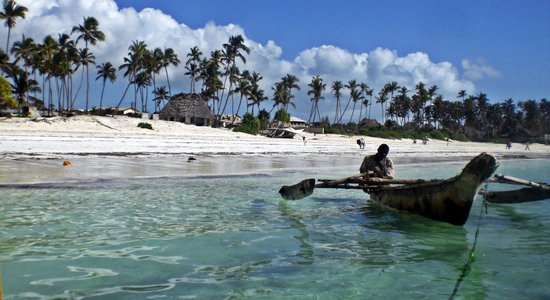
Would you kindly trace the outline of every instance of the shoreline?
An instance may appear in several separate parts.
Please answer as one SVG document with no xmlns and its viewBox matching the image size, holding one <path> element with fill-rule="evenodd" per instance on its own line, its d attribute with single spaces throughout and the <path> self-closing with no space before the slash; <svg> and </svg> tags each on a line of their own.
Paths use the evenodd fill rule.
<svg viewBox="0 0 550 300">
<path fill-rule="evenodd" d="M 271 138 L 232 132 L 228 129 L 193 126 L 175 122 L 137 119 L 124 116 L 109 117 L 77 116 L 72 118 L 60 117 L 45 119 L 0 119 L 0 185 L 19 183 L 35 183 L 122 178 L 192 176 L 219 176 L 268 173 L 272 174 L 310 170 L 322 170 L 326 173 L 356 173 L 364 156 L 373 154 L 381 143 L 390 145 L 390 156 L 397 165 L 407 165 L 450 162 L 464 163 L 482 152 L 492 153 L 501 161 L 511 159 L 550 159 L 550 146 L 539 144 L 530 144 L 531 151 L 524 150 L 525 145 L 513 144 L 512 149 L 506 149 L 505 145 L 488 143 L 431 141 L 426 145 L 419 143 L 413 144 L 411 139 L 389 140 L 364 136 L 367 148 L 361 151 L 356 143 L 358 136 L 298 134 L 292 139 Z M 153 125 L 153 130 L 137 128 L 139 122 L 147 122 Z M 71 161 L 72 167 L 63 167 L 64 160 Z M 306 143 L 303 142 L 302 136 L 306 136 Z"/>
</svg>

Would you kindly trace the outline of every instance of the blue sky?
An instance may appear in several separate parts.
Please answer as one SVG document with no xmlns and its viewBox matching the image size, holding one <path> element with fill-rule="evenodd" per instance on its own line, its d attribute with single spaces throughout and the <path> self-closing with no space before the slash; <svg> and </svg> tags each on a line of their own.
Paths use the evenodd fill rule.
<svg viewBox="0 0 550 300">
<path fill-rule="evenodd" d="M 500 75 L 495 78 L 485 78 L 476 82 L 477 90 L 487 93 L 491 99 L 498 101 L 509 98 L 517 100 L 542 98 L 550 96 L 550 1 L 411 1 L 407 0 L 395 1 L 234 1 L 221 0 L 213 1 L 189 1 L 117 0 L 120 7 L 130 6 L 139 10 L 146 7 L 155 7 L 171 15 L 180 22 L 194 28 L 202 27 L 210 20 L 222 25 L 232 23 L 242 26 L 249 38 L 261 43 L 273 40 L 283 49 L 282 58 L 293 60 L 302 50 L 323 45 L 334 45 L 356 53 L 367 52 L 377 47 L 395 49 L 400 56 L 419 51 L 427 53 L 433 62 L 448 61 L 459 67 L 463 59 L 492 66 Z"/>
<path fill-rule="evenodd" d="M 550 1 L 432 1 L 428 0 L 408 1 L 404 0 L 388 1 L 279 1 L 247 0 L 243 1 L 219 0 L 212 1 L 146 0 L 74 0 L 70 1 L 48 0 L 19 0 L 33 12 L 24 22 L 20 22 L 13 34 L 15 40 L 23 31 L 39 39 L 45 35 L 68 31 L 86 16 L 95 16 L 100 22 L 100 28 L 106 32 L 108 45 L 98 45 L 94 51 L 98 63 L 109 59 L 115 65 L 121 64 L 131 40 L 145 40 L 150 47 L 173 47 L 183 61 L 191 46 L 199 46 L 204 53 L 220 48 L 229 36 L 239 34 L 244 36 L 252 51 L 245 67 L 263 74 L 266 94 L 271 96 L 271 84 L 287 73 L 296 74 L 301 80 L 302 92 L 295 97 L 300 102 L 294 114 L 303 118 L 308 118 L 310 100 L 306 94 L 311 77 L 320 73 L 328 87 L 336 79 L 346 82 L 352 79 L 365 82 L 377 93 L 385 82 L 395 81 L 412 89 L 420 79 L 428 85 L 436 85 L 447 100 L 455 100 L 458 90 L 465 89 L 469 94 L 486 93 L 490 100 L 500 102 L 509 98 L 518 101 L 530 99 L 538 100 L 550 97 Z M 170 71 L 177 85 L 185 92 L 189 84 L 182 75 L 184 70 L 181 66 Z M 326 101 L 321 108 L 329 116 L 333 100 L 327 87 Z M 108 91 L 114 99 L 124 80 L 120 74 L 119 84 Z"/>
</svg>

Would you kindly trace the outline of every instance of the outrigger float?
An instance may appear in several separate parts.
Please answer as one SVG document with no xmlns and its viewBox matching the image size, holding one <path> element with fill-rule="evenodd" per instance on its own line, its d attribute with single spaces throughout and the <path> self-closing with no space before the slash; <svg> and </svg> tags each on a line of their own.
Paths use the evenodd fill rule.
<svg viewBox="0 0 550 300">
<path fill-rule="evenodd" d="M 364 174 L 334 180 L 324 179 L 307 179 L 293 185 L 280 187 L 279 193 L 285 200 L 297 200 L 311 195 L 315 188 L 350 189 L 361 189 L 370 195 L 370 199 L 381 204 L 397 209 L 415 213 L 431 219 L 461 226 L 467 221 L 473 201 L 478 193 L 483 194 L 489 203 L 518 203 L 542 200 L 550 198 L 550 185 L 532 182 L 509 176 L 497 174 L 494 178 L 490 178 L 498 166 L 497 160 L 493 155 L 486 153 L 481 153 L 467 164 L 459 175 L 446 179 L 407 179 L 403 180 L 368 177 Z M 513 191 L 495 192 L 479 191 L 483 182 L 493 182 L 526 185 L 530 187 Z"/>
</svg>

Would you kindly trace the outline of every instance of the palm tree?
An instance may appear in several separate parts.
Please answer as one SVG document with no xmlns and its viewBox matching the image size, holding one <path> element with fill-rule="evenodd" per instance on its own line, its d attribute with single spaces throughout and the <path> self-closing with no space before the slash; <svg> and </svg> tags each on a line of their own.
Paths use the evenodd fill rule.
<svg viewBox="0 0 550 300">
<path fill-rule="evenodd" d="M 10 52 L 15 55 L 15 59 L 14 64 L 16 64 L 20 61 L 23 60 L 24 72 L 28 73 L 27 69 L 32 63 L 32 59 L 37 51 L 37 47 L 32 38 L 26 38 L 24 34 L 21 41 L 15 42 Z M 27 89 L 27 91 L 36 91 L 36 89 Z M 23 77 L 28 79 L 28 76 Z M 21 75 L 16 73 L 15 75 Z M 27 96 L 29 95 L 24 95 Z"/>
<path fill-rule="evenodd" d="M 170 99 L 169 92 L 164 85 L 159 87 L 157 87 L 153 92 L 154 96 L 153 100 L 155 103 L 155 111 L 158 112 L 160 111 L 160 104 L 166 100 Z"/>
<path fill-rule="evenodd" d="M 50 66 L 50 72 L 51 76 L 55 77 L 57 89 L 58 109 L 60 113 L 63 111 L 65 101 L 67 104 L 66 110 L 70 110 L 70 94 L 71 96 L 70 80 L 74 71 L 72 67 L 73 62 L 77 60 L 75 57 L 77 52 L 75 47 L 74 41 L 70 39 L 69 35 L 65 34 L 59 34 L 55 53 L 53 54 Z"/>
<path fill-rule="evenodd" d="M 97 41 L 104 41 L 105 37 L 104 33 L 98 30 L 99 22 L 93 17 L 85 17 L 82 25 L 74 26 L 72 30 L 71 34 L 76 32 L 80 33 L 76 40 L 76 45 L 81 39 L 85 41 L 85 49 L 88 53 L 88 44 L 95 45 Z M 90 87 L 89 78 L 89 68 L 88 64 L 95 64 L 95 61 L 88 61 L 87 64 L 83 64 L 86 71 L 87 84 L 86 93 L 86 107 L 85 111 L 88 112 L 89 100 L 89 91 Z"/>
<path fill-rule="evenodd" d="M 288 73 L 282 78 L 282 82 L 285 87 L 288 90 L 289 104 L 294 97 L 292 94 L 292 89 L 300 90 L 299 81 L 299 80 L 295 75 L 289 74 Z M 288 107 L 288 102 L 287 105 L 286 110 Z"/>
<path fill-rule="evenodd" d="M 335 125 L 338 120 L 341 108 L 340 107 L 340 102 L 341 92 L 340 92 L 343 87 L 344 87 L 341 81 L 334 81 L 331 86 L 331 89 L 333 93 L 336 98 L 336 105 L 334 122 Z"/>
<path fill-rule="evenodd" d="M 359 90 L 354 89 L 350 91 L 350 96 L 353 103 L 352 114 L 351 114 L 349 123 L 351 123 L 353 119 L 354 114 L 356 107 L 357 102 L 363 100 L 362 92 Z"/>
<path fill-rule="evenodd" d="M 105 62 L 107 63 L 103 63 L 100 65 L 96 66 L 97 70 L 97 74 L 96 81 L 99 79 L 102 79 L 102 88 L 100 100 L 99 112 L 101 115 L 102 105 L 103 99 L 106 81 L 109 80 L 112 84 L 116 79 L 116 70 L 113 65 L 109 62 Z"/>
<path fill-rule="evenodd" d="M 384 87 L 385 91 L 390 94 L 389 102 L 393 101 L 394 95 L 393 95 L 395 91 L 397 91 L 399 88 L 398 83 L 394 81 L 387 83 Z"/>
<path fill-rule="evenodd" d="M 249 97 L 249 99 L 251 103 L 247 105 L 247 113 L 248 111 L 248 106 L 252 106 L 252 114 L 254 114 L 254 105 L 257 105 L 259 111 L 260 109 L 260 105 L 263 101 L 268 99 L 268 97 L 264 95 L 266 93 L 259 86 L 259 82 L 264 78 L 259 73 L 255 72 L 253 72 L 251 76 L 249 78 L 251 85 L 251 89 Z"/>
<path fill-rule="evenodd" d="M 376 102 L 381 104 L 382 122 L 384 125 L 385 123 L 385 114 L 384 105 L 387 100 L 388 100 L 387 91 L 384 87 L 383 89 L 381 89 L 377 97 L 374 98 L 376 98 Z"/>
<path fill-rule="evenodd" d="M 479 127 L 482 131 L 486 133 L 486 138 L 488 135 L 487 128 L 488 122 L 487 118 L 488 108 L 489 105 L 487 95 L 484 93 L 480 92 L 474 99 L 476 100 L 475 107 L 476 117 L 478 121 L 480 126 Z"/>
<path fill-rule="evenodd" d="M 190 92 L 195 93 L 195 83 L 197 75 L 201 73 L 199 68 L 201 60 L 202 53 L 197 46 L 190 48 L 191 52 L 187 54 L 188 59 L 185 64 L 186 66 L 186 70 L 188 70 L 189 71 L 184 74 L 190 76 L 191 83 L 190 84 Z"/>
<path fill-rule="evenodd" d="M 17 99 L 19 106 L 19 111 L 24 103 L 26 102 L 28 92 L 40 91 L 40 88 L 36 80 L 28 78 L 28 73 L 20 69 L 18 73 L 14 76 L 13 89 L 13 93 L 17 95 Z"/>
<path fill-rule="evenodd" d="M 124 64 L 119 66 L 119 70 L 125 69 L 124 77 L 128 77 L 128 84 L 116 108 L 117 110 L 122 102 L 129 88 L 133 83 L 134 87 L 134 108 L 137 108 L 137 93 L 138 89 L 137 84 L 137 75 L 143 68 L 143 57 L 147 54 L 144 54 L 148 51 L 147 46 L 144 41 L 139 41 L 135 40 L 129 47 L 128 57 L 124 57 Z"/>
<path fill-rule="evenodd" d="M 88 83 L 89 81 L 87 69 L 88 70 L 89 63 L 90 64 L 95 64 L 95 56 L 86 48 L 82 49 L 78 49 L 79 65 L 78 64 L 75 70 L 76 71 L 81 64 L 83 67 L 82 71 L 82 75 L 79 87 L 77 91 L 73 100 L 73 104 L 76 99 L 81 88 L 82 82 L 82 80 L 84 76 L 84 70 L 86 70 L 86 75 Z M 89 100 L 88 95 L 87 93 L 86 101 L 85 112 L 88 112 L 89 104 Z M 87 85 L 89 88 L 89 84 Z"/>
<path fill-rule="evenodd" d="M 24 34 L 21 41 L 15 42 L 10 52 L 15 55 L 15 59 L 14 63 L 16 64 L 22 60 L 26 72 L 28 66 L 31 65 L 31 59 L 34 53 L 38 49 L 32 38 L 26 38 Z"/>
<path fill-rule="evenodd" d="M 355 79 L 348 81 L 348 84 L 343 87 L 348 88 L 350 92 L 350 96 L 346 105 L 343 111 L 340 115 L 337 123 L 340 123 L 347 110 L 352 99 L 352 95 L 355 91 L 358 85 L 357 86 L 357 81 Z"/>
<path fill-rule="evenodd" d="M 0 48 L 0 69 L 2 70 L 2 74 L 10 68 L 9 55 L 3 50 L 5 49 Z"/>
<path fill-rule="evenodd" d="M 357 125 L 358 124 L 361 122 L 363 106 L 367 107 L 369 103 L 369 100 L 366 100 L 365 96 L 369 90 L 369 88 L 367 84 L 365 83 L 360 83 L 359 86 L 361 93 L 361 97 L 362 101 L 361 103 L 359 116 Z"/>
<path fill-rule="evenodd" d="M 315 123 L 316 115 L 317 114 L 319 118 L 319 122 L 321 119 L 318 104 L 319 100 L 324 99 L 324 96 L 322 96 L 322 92 L 326 89 L 326 85 L 323 80 L 318 74 L 310 80 L 312 81 L 307 85 L 311 88 L 307 93 L 311 98 L 312 102 L 312 106 L 309 119 L 308 118 L 308 123 Z"/>
<path fill-rule="evenodd" d="M 252 113 L 254 116 L 254 106 L 257 106 L 260 113 L 260 104 L 264 101 L 268 99 L 268 98 L 269 97 L 265 96 L 265 92 L 263 89 L 259 88 L 255 88 L 253 82 L 253 87 L 251 92 L 250 99 L 252 103 L 248 104 L 253 107 L 252 108 Z"/>
<path fill-rule="evenodd" d="M 171 97 L 171 89 L 168 72 L 167 69 L 168 66 L 173 65 L 176 67 L 179 65 L 180 61 L 177 55 L 172 48 L 164 48 L 164 52 L 162 54 L 160 61 L 160 65 L 164 68 L 166 76 L 168 87 L 169 94 Z"/>
<path fill-rule="evenodd" d="M 222 99 L 224 94 L 227 79 L 229 79 L 229 84 L 227 97 L 226 97 L 223 110 L 220 114 L 220 118 L 224 112 L 232 90 L 233 84 L 237 78 L 233 75 L 237 73 L 235 72 L 236 64 L 236 59 L 239 58 L 246 65 L 246 59 L 243 53 L 250 54 L 250 49 L 244 43 L 244 38 L 240 35 L 236 36 L 230 36 L 228 43 L 223 44 L 224 51 L 222 52 L 222 56 L 226 63 L 224 84 L 223 82 Z"/>
<path fill-rule="evenodd" d="M 249 77 L 250 79 L 250 74 L 246 73 L 237 81 L 236 89 L 235 87 L 235 93 L 239 93 L 240 95 L 239 104 L 235 114 L 239 114 L 239 113 L 243 98 L 248 99 L 250 98 L 253 86 L 250 82 Z M 233 126 L 235 120 L 233 117 L 233 121 L 232 124 Z"/>
<path fill-rule="evenodd" d="M 5 20 L 5 26 L 8 27 L 8 32 L 6 45 L 5 50 L 9 49 L 9 42 L 11 33 L 11 29 L 15 26 L 17 18 L 22 18 L 24 19 L 28 10 L 27 7 L 19 5 L 13 0 L 4 0 L 3 5 L 3 10 L 0 14 L 0 20 Z"/>
</svg>

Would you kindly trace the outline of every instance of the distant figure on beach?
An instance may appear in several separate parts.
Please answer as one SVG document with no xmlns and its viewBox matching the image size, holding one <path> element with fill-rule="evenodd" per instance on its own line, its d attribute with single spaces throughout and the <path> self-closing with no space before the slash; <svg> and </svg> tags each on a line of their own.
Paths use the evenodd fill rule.
<svg viewBox="0 0 550 300">
<path fill-rule="evenodd" d="M 381 144 L 378 149 L 376 154 L 365 157 L 360 167 L 360 172 L 368 175 L 369 171 L 374 172 L 374 176 L 382 178 L 392 179 L 394 176 L 394 170 L 393 161 L 389 158 L 387 156 L 389 152 L 389 146 L 386 144 Z"/>
<path fill-rule="evenodd" d="M 365 138 L 359 138 L 361 139 L 357 139 L 357 144 L 359 145 L 359 149 L 365 149 L 366 143 L 364 139 Z"/>
<path fill-rule="evenodd" d="M 306 145 L 307 141 L 307 140 L 306 136 L 302 136 L 304 145 Z"/>
<path fill-rule="evenodd" d="M 531 151 L 530 150 L 529 144 L 530 144 L 528 140 L 525 145 L 527 146 L 525 146 L 525 150 Z"/>
<path fill-rule="evenodd" d="M 512 147 L 512 142 L 509 138 L 506 143 L 506 149 L 511 149 Z"/>
<path fill-rule="evenodd" d="M 426 135 L 423 139 L 423 144 L 426 145 L 427 145 L 427 144 L 429 140 L 427 136 Z"/>
</svg>

